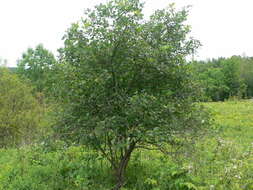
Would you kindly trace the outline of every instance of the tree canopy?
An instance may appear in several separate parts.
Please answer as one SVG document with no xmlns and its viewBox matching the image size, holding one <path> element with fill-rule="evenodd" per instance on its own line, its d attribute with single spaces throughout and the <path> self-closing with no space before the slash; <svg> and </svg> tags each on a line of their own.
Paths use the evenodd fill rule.
<svg viewBox="0 0 253 190">
<path fill-rule="evenodd" d="M 48 91 L 52 86 L 54 80 L 52 71 L 54 67 L 56 64 L 56 60 L 53 54 L 48 50 L 44 48 L 42 44 L 39 44 L 35 49 L 29 48 L 28 49 L 25 53 L 23 53 L 22 57 L 19 61 L 18 59 L 17 69 L 17 73 L 22 76 L 30 80 L 36 88 L 36 92 Z"/>
<path fill-rule="evenodd" d="M 104 157 L 108 159 L 114 170 L 117 183 L 114 189 L 120 189 L 124 182 L 124 174 L 132 152 L 137 148 L 151 146 L 159 146 L 165 142 L 171 144 L 175 143 L 175 138 L 181 135 L 195 134 L 205 123 L 194 101 L 198 95 L 198 91 L 186 64 L 185 57 L 193 52 L 198 47 L 199 42 L 189 37 L 190 27 L 185 24 L 188 13 L 187 9 L 177 10 L 172 6 L 162 10 L 157 10 L 148 20 L 144 19 L 142 11 L 144 5 L 137 0 L 114 0 L 107 3 L 96 6 L 94 10 L 87 10 L 81 21 L 73 24 L 64 37 L 65 45 L 60 51 L 60 62 L 63 75 L 59 77 L 63 107 L 59 124 L 57 129 L 66 140 L 79 144 L 85 144 L 101 152 Z"/>
</svg>

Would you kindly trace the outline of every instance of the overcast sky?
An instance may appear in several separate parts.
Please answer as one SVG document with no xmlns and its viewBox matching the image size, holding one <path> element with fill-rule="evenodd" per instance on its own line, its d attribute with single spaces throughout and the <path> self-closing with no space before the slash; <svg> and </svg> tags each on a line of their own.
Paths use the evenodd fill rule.
<svg viewBox="0 0 253 190">
<path fill-rule="evenodd" d="M 0 0 L 0 57 L 8 60 L 9 66 L 14 66 L 17 60 L 28 47 L 34 48 L 37 44 L 42 43 L 48 49 L 55 53 L 59 47 L 62 47 L 63 43 L 61 39 L 70 24 L 80 19 L 83 14 L 84 9 L 92 7 L 100 2 L 104 2 L 107 0 Z M 199 59 L 216 58 L 221 56 L 226 57 L 234 55 L 242 55 L 253 56 L 253 27 L 252 23 L 253 13 L 253 0 L 144 0 L 146 3 L 145 10 L 145 14 L 150 14 L 156 9 L 164 7 L 170 3 L 175 2 L 177 7 L 189 5 L 193 6 L 190 13 L 188 21 L 192 28 L 192 36 L 201 41 L 202 45 L 196 58 Z"/>
</svg>

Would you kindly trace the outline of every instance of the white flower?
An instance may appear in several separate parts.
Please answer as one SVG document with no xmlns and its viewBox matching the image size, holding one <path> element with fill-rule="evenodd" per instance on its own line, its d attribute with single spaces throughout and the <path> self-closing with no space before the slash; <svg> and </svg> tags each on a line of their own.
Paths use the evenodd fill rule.
<svg viewBox="0 0 253 190">
<path fill-rule="evenodd" d="M 236 178 L 241 179 L 241 176 L 237 175 L 235 175 Z"/>
</svg>

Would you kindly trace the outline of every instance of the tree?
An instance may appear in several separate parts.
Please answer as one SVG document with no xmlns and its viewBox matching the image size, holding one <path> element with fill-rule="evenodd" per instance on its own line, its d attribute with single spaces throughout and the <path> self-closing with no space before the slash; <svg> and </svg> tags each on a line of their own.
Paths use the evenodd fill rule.
<svg viewBox="0 0 253 190">
<path fill-rule="evenodd" d="M 15 146 L 26 143 L 30 143 L 34 138 L 38 132 L 40 125 L 40 121 L 42 121 L 42 115 L 43 111 L 36 100 L 31 94 L 32 88 L 28 86 L 25 82 L 20 80 L 17 76 L 11 73 L 6 68 L 0 67 L 0 147 Z"/>
<path fill-rule="evenodd" d="M 35 86 L 37 91 L 39 92 L 51 90 L 49 89 L 52 88 L 53 80 L 53 69 L 56 63 L 56 60 L 54 56 L 51 52 L 44 48 L 42 44 L 40 44 L 34 49 L 30 48 L 22 55 L 22 59 L 18 60 L 17 69 L 17 73 L 22 76 L 29 79 L 34 85 Z"/>
<path fill-rule="evenodd" d="M 217 68 L 209 67 L 211 68 L 207 68 L 207 70 L 201 73 L 199 73 L 199 79 L 202 84 L 203 88 L 204 88 L 205 94 L 208 98 L 211 98 L 211 100 L 216 101 L 224 100 L 224 96 L 225 98 L 228 93 L 229 95 L 229 88 L 226 84 L 225 80 L 225 76 L 221 68 Z"/>
<path fill-rule="evenodd" d="M 232 56 L 231 58 L 224 60 L 221 63 L 223 72 L 225 76 L 225 80 L 226 84 L 229 88 L 229 92 L 228 97 L 232 97 L 236 96 L 241 98 L 242 97 L 245 95 L 246 89 L 247 87 L 244 80 L 241 76 L 241 68 L 240 68 L 242 63 L 241 58 L 237 56 Z"/>
<path fill-rule="evenodd" d="M 244 57 L 242 58 L 241 59 L 240 70 L 240 74 L 241 80 L 243 80 L 247 86 L 246 93 L 247 98 L 249 98 L 253 97 L 253 58 L 251 57 Z"/>
<path fill-rule="evenodd" d="M 177 12 L 173 6 L 166 9 L 156 11 L 147 22 L 143 17 L 142 11 L 143 5 L 137 0 L 116 0 L 96 6 L 94 10 L 88 10 L 82 20 L 71 27 L 65 36 L 65 46 L 61 51 L 60 57 L 62 73 L 58 81 L 63 81 L 57 86 L 61 88 L 63 108 L 60 121 L 56 128 L 63 138 L 77 144 L 85 144 L 99 151 L 110 163 L 114 171 L 116 182 L 115 190 L 119 189 L 123 186 L 125 172 L 132 153 L 135 149 L 153 146 L 160 147 L 164 143 L 175 144 L 179 135 L 189 136 L 197 132 L 206 123 L 200 115 L 199 107 L 193 101 L 198 92 L 186 65 L 185 56 L 193 52 L 200 43 L 188 37 L 189 27 L 185 23 L 188 11 L 183 9 Z"/>
</svg>

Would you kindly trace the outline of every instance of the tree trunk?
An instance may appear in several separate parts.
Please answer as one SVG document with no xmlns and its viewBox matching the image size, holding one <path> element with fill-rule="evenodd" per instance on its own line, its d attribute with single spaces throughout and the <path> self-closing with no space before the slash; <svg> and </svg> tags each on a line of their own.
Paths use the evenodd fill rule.
<svg viewBox="0 0 253 190">
<path fill-rule="evenodd" d="M 120 190 L 121 188 L 124 184 L 125 173 L 127 165 L 129 161 L 130 157 L 126 158 L 126 157 L 122 159 L 120 163 L 119 168 L 116 169 L 115 173 L 116 185 L 114 189 L 115 190 Z"/>
<path fill-rule="evenodd" d="M 116 186 L 112 189 L 115 190 L 120 190 L 122 186 L 123 187 L 125 181 L 124 177 L 125 179 L 125 172 L 132 153 L 135 147 L 135 143 L 131 144 L 129 148 L 125 154 L 122 158 L 119 164 L 118 168 L 115 168 L 115 172 Z"/>
</svg>

